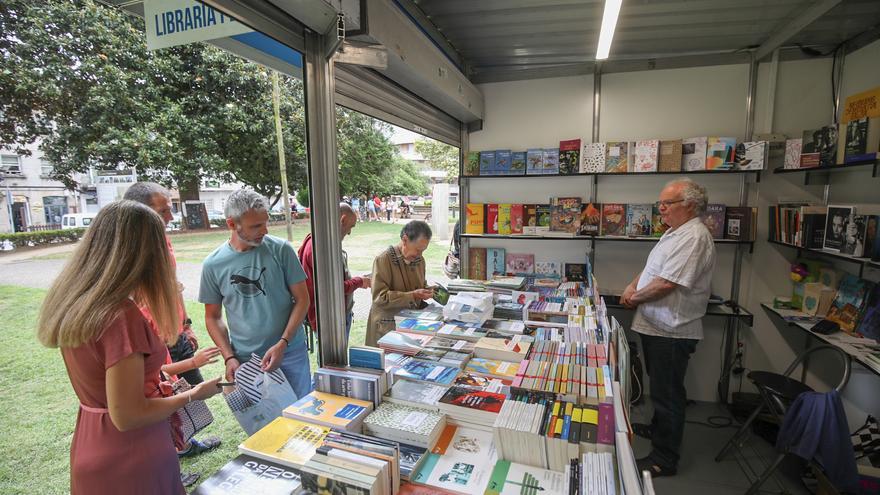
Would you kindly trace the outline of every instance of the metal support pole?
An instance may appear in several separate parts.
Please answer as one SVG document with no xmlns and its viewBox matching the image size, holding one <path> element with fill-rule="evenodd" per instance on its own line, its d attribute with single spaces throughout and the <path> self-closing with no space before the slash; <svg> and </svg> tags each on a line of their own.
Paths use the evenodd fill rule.
<svg viewBox="0 0 880 495">
<path fill-rule="evenodd" d="M 838 48 L 839 54 L 835 53 L 835 61 L 839 56 L 839 61 L 836 67 L 835 79 L 837 83 L 835 89 L 833 113 L 832 118 L 832 122 L 836 124 L 839 122 L 840 110 L 840 98 L 844 65 L 846 54 L 846 47 L 845 44 Z"/>
<path fill-rule="evenodd" d="M 279 159 L 279 169 L 281 180 L 281 192 L 283 205 L 285 213 L 287 238 L 288 242 L 292 242 L 292 225 L 291 210 L 289 200 L 289 190 L 287 178 L 286 162 L 284 152 L 283 133 L 280 115 L 280 92 L 278 71 L 272 71 L 273 94 L 273 106 L 276 135 L 277 150 Z"/>
<path fill-rule="evenodd" d="M 459 206 L 461 213 L 459 217 L 459 225 L 460 233 L 465 233 L 467 218 L 467 205 L 470 201 L 470 179 L 464 179 L 464 169 L 469 151 L 469 136 L 467 124 L 461 122 L 460 127 L 459 169 Z M 460 271 L 459 278 L 468 278 L 469 270 L 469 238 L 460 236 L 460 249 L 459 253 Z"/>
<path fill-rule="evenodd" d="M 599 142 L 600 136 L 601 95 L 602 69 L 601 62 L 597 61 L 594 66 L 593 83 L 593 101 L 592 124 L 592 142 Z M 596 203 L 598 199 L 598 176 L 594 174 L 591 178 L 590 203 Z M 595 242 L 594 240 L 589 243 L 589 259 L 591 267 L 595 272 Z"/>
<path fill-rule="evenodd" d="M 314 247 L 314 276 L 320 344 L 319 355 L 321 364 L 345 365 L 347 361 L 344 305 L 342 254 L 338 208 L 338 171 L 336 137 L 335 89 L 333 63 L 324 56 L 324 36 L 307 30 L 306 36 L 305 71 L 306 81 L 305 90 L 311 209 L 311 223 Z"/>
</svg>

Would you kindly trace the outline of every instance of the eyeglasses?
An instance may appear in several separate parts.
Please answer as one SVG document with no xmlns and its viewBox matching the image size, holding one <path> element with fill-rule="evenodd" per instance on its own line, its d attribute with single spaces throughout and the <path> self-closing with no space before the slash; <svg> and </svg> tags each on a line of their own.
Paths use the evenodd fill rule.
<svg viewBox="0 0 880 495">
<path fill-rule="evenodd" d="M 685 201 L 684 199 L 681 199 L 677 200 L 663 200 L 655 202 L 654 205 L 656 207 L 668 207 L 677 203 L 679 203 Z"/>
</svg>

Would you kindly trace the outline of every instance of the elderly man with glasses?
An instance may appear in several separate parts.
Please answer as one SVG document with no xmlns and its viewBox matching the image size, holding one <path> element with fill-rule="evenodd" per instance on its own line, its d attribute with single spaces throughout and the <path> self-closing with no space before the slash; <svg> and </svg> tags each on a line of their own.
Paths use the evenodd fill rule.
<svg viewBox="0 0 880 495">
<path fill-rule="evenodd" d="M 650 394 L 654 409 L 651 425 L 633 424 L 635 432 L 652 440 L 652 453 L 638 462 L 640 470 L 649 469 L 654 477 L 676 475 L 685 420 L 686 394 L 684 382 L 689 358 L 703 336 L 701 319 L 705 314 L 710 294 L 712 275 L 715 263 L 715 251 L 713 237 L 700 219 L 708 203 L 706 188 L 688 179 L 677 179 L 664 186 L 657 204 L 664 224 L 669 227 L 648 256 L 645 267 L 625 289 L 620 302 L 636 311 L 631 328 L 640 334 L 645 362 L 650 381 Z"/>
</svg>

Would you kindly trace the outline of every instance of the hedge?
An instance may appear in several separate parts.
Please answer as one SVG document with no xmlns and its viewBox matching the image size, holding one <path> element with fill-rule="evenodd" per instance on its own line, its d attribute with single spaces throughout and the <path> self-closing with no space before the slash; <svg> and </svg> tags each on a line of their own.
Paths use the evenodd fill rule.
<svg viewBox="0 0 880 495">
<path fill-rule="evenodd" d="M 15 248 L 26 247 L 31 247 L 58 243 L 78 241 L 81 237 L 87 228 L 79 228 L 75 229 L 52 230 L 33 232 L 20 232 L 4 234 L 0 234 L 0 244 L 10 241 Z"/>
</svg>

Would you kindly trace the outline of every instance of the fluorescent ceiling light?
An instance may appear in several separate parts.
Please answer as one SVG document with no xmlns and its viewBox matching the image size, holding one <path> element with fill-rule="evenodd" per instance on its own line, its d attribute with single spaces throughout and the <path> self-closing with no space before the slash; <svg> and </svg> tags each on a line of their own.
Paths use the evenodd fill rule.
<svg viewBox="0 0 880 495">
<path fill-rule="evenodd" d="M 603 60 L 608 58 L 612 41 L 622 2 L 622 0 L 605 0 L 605 4 L 603 17 L 597 51 L 596 60 Z"/>
</svg>

